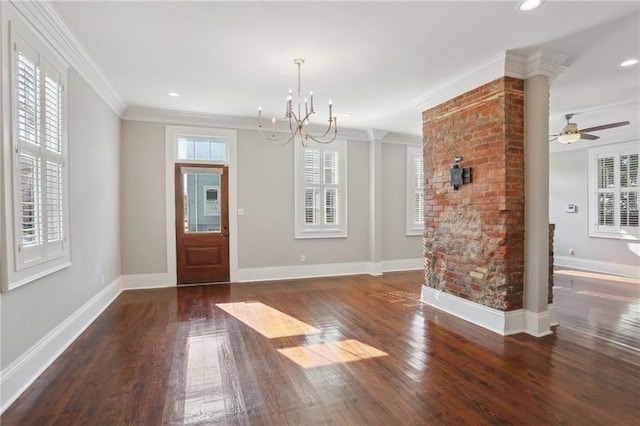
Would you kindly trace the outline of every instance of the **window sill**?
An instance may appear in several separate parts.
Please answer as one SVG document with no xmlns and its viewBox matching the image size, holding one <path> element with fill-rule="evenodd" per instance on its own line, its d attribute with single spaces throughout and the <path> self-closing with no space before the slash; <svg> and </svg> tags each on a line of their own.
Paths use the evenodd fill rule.
<svg viewBox="0 0 640 426">
<path fill-rule="evenodd" d="M 71 261 L 65 261 L 67 262 L 56 264 L 51 267 L 41 271 L 35 273 L 15 281 L 9 282 L 2 286 L 2 291 L 6 292 L 14 290 L 22 286 L 54 273 L 71 266 Z"/>
<path fill-rule="evenodd" d="M 592 232 L 588 234 L 590 238 L 595 238 L 614 239 L 628 241 L 640 241 L 640 235 L 626 234 L 617 233 L 597 232 Z"/>
<path fill-rule="evenodd" d="M 346 232 L 304 232 L 300 233 L 296 233 L 294 239 L 318 239 L 339 238 L 347 238 L 348 236 Z"/>
</svg>

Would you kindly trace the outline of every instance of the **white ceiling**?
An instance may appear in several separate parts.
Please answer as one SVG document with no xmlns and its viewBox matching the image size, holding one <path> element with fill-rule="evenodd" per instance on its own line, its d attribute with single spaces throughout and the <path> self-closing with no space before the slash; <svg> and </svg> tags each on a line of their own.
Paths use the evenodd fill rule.
<svg viewBox="0 0 640 426">
<path fill-rule="evenodd" d="M 296 86 L 296 69 L 292 58 L 301 57 L 307 61 L 302 70 L 302 90 L 314 92 L 318 122 L 322 122 L 328 112 L 324 104 L 331 98 L 342 126 L 360 129 L 378 129 L 417 135 L 421 134 L 421 115 L 413 100 L 470 71 L 506 50 L 532 51 L 542 47 L 568 56 L 568 68 L 551 86 L 550 130 L 555 133 L 563 127 L 565 113 L 581 113 L 574 118 L 580 129 L 615 121 L 630 120 L 632 126 L 599 132 L 600 137 L 622 131 L 637 136 L 640 93 L 640 66 L 621 68 L 617 65 L 624 59 L 640 56 L 640 2 L 582 1 L 548 1 L 538 9 L 526 14 L 516 11 L 517 1 L 379 2 L 223 2 L 205 1 L 53 2 L 59 13 L 89 52 L 127 106 L 249 117 L 256 117 L 259 104 L 267 117 L 282 115 L 287 92 Z M 179 98 L 167 97 L 169 90 L 181 93 Z M 349 119 L 341 116 L 342 112 L 353 114 Z"/>
</svg>

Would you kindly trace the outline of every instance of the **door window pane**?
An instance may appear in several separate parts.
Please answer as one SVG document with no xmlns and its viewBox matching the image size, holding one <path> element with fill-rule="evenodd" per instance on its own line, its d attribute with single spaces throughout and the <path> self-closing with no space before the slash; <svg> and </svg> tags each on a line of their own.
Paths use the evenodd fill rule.
<svg viewBox="0 0 640 426">
<path fill-rule="evenodd" d="M 184 229 L 186 233 L 203 232 L 220 232 L 221 228 L 219 199 L 221 201 L 221 189 L 220 185 L 221 175 L 216 173 L 196 173 L 186 172 L 183 174 L 184 202 Z"/>
</svg>

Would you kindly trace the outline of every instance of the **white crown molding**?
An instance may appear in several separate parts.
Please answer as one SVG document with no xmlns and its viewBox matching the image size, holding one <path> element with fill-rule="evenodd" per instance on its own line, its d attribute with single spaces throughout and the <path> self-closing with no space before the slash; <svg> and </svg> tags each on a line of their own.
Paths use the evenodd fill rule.
<svg viewBox="0 0 640 426">
<path fill-rule="evenodd" d="M 183 125 L 257 131 L 256 118 L 195 112 L 190 112 L 139 107 L 128 107 L 121 116 L 123 120 L 152 122 L 175 125 Z M 375 135 L 384 138 L 383 143 L 422 144 L 422 137 L 417 135 L 404 134 L 372 129 L 367 130 L 348 128 L 339 128 L 339 137 L 348 140 L 371 141 L 371 131 Z M 284 121 L 279 121 L 276 128 L 286 128 Z M 324 129 L 311 125 L 311 130 L 319 132 Z"/>
<path fill-rule="evenodd" d="M 367 132 L 368 140 L 372 142 L 377 140 L 381 140 L 386 137 L 389 133 L 388 131 L 377 129 L 368 129 Z"/>
<path fill-rule="evenodd" d="M 11 0 L 11 4 L 40 35 L 51 44 L 53 49 L 66 61 L 86 80 L 117 115 L 121 116 L 126 106 L 97 64 L 79 40 L 68 27 L 54 6 L 48 1 L 21 1 Z"/>
<path fill-rule="evenodd" d="M 415 145 L 422 146 L 423 142 L 423 137 L 419 135 L 414 135 L 394 133 L 389 133 L 382 139 L 382 143 L 387 144 L 410 145 Z"/>
<path fill-rule="evenodd" d="M 536 75 L 543 75 L 553 79 L 567 68 L 561 64 L 567 61 L 567 56 L 541 49 L 536 51 L 525 57 L 519 55 L 511 51 L 505 51 L 485 61 L 472 70 L 458 75 L 448 82 L 412 100 L 413 104 L 421 111 L 429 109 L 492 81 L 505 76 L 523 79 L 530 78 Z"/>
<path fill-rule="evenodd" d="M 550 81 L 554 80 L 562 73 L 568 69 L 568 66 L 562 65 L 566 63 L 569 57 L 565 55 L 545 49 L 541 49 L 532 53 L 526 58 L 524 78 L 530 78 L 539 75 L 548 77 Z"/>
</svg>

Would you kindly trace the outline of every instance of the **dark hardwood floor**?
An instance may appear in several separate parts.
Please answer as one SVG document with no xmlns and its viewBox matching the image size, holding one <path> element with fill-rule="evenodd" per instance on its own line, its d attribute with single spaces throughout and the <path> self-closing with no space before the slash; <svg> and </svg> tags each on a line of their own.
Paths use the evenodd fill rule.
<svg viewBox="0 0 640 426">
<path fill-rule="evenodd" d="M 577 290 L 579 277 L 557 274 L 556 303 L 561 324 L 554 334 L 539 339 L 526 335 L 503 337 L 417 302 L 423 272 L 388 273 L 381 277 L 358 276 L 260 283 L 201 286 L 124 292 L 0 418 L 2 425 L 88 424 L 92 425 L 137 424 L 145 425 L 174 424 L 308 425 L 509 424 L 584 424 L 621 425 L 638 424 L 640 395 L 638 284 L 619 283 Z M 600 297 L 590 293 L 607 294 L 619 285 L 621 297 Z"/>
</svg>

